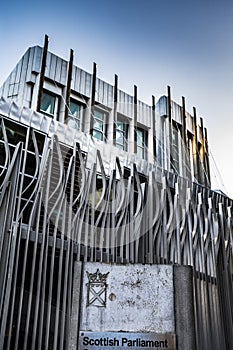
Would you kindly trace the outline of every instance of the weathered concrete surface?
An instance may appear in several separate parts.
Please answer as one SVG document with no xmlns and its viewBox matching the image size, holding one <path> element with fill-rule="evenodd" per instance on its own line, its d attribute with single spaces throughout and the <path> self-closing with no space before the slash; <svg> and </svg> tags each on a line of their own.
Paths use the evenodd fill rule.
<svg viewBox="0 0 233 350">
<path fill-rule="evenodd" d="M 194 310 L 193 287 L 193 270 L 191 266 L 174 266 L 174 271 L 175 311 L 176 334 L 177 336 L 177 346 L 179 350 L 196 350 L 195 335 L 195 327 Z"/>
<path fill-rule="evenodd" d="M 173 267 L 168 265 L 143 265 L 139 264 L 131 265 L 115 265 L 96 263 L 84 263 L 81 315 L 80 330 L 100 332 L 106 331 L 141 332 L 154 332 L 158 333 L 175 332 L 174 307 Z M 94 273 L 98 270 L 103 274 L 109 272 L 107 279 L 106 307 L 100 307 L 91 305 L 87 306 L 87 293 L 88 276 L 86 272 Z"/>
<path fill-rule="evenodd" d="M 75 262 L 74 265 L 74 271 L 73 288 L 72 307 L 71 320 L 71 324 L 69 338 L 69 349 L 72 350 L 76 350 L 77 348 L 77 337 L 79 329 L 80 307 L 81 292 L 82 284 L 82 262 Z"/>
</svg>

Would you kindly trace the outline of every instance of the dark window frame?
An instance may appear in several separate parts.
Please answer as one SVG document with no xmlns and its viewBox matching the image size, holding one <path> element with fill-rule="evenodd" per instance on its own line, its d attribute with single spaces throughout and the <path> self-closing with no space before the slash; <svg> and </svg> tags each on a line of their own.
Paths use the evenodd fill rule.
<svg viewBox="0 0 233 350">
<path fill-rule="evenodd" d="M 103 109 L 94 107 L 93 118 L 93 130 L 92 134 L 94 138 L 101 141 L 106 142 L 107 138 L 107 124 L 109 116 L 109 112 Z M 98 122 L 100 126 L 102 123 L 102 128 L 97 128 Z M 95 135 L 99 135 L 101 136 L 100 138 L 95 136 Z M 100 116 L 101 114 L 103 117 L 102 119 Z"/>
<path fill-rule="evenodd" d="M 141 158 L 146 160 L 147 159 L 147 155 L 148 137 L 148 130 L 145 129 L 140 126 L 137 126 L 137 131 L 136 129 L 137 134 L 137 155 L 141 157 Z M 142 134 L 142 143 L 139 144 L 139 132 L 143 133 Z M 141 150 L 140 154 L 138 151 Z"/>
<path fill-rule="evenodd" d="M 40 111 L 42 113 L 49 116 L 50 117 L 56 118 L 59 114 L 60 104 L 60 96 L 54 93 L 49 90 L 45 89 L 43 89 L 41 98 Z M 48 109 L 42 109 L 43 98 L 45 94 L 46 95 L 47 95 L 53 98 L 54 98 L 54 108 L 53 112 L 49 112 Z"/>
<path fill-rule="evenodd" d="M 122 115 L 118 114 L 117 116 L 116 127 L 116 138 L 115 143 L 117 148 L 122 149 L 120 150 L 128 151 L 128 140 L 129 124 L 126 119 Z M 117 135 L 117 133 L 122 134 L 123 143 L 116 141 L 118 140 Z M 118 124 L 122 124 L 123 128 L 121 130 L 118 125 Z"/>
</svg>

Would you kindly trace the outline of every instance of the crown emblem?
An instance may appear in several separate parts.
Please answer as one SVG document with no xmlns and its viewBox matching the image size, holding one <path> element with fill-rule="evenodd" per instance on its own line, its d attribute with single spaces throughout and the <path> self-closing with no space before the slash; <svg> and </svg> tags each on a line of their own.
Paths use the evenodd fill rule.
<svg viewBox="0 0 233 350">
<path fill-rule="evenodd" d="M 90 273 L 87 271 L 86 271 L 89 281 L 89 283 L 98 282 L 105 283 L 107 279 L 109 272 L 108 272 L 105 274 L 100 273 L 99 269 L 96 269 L 98 270 L 94 273 Z"/>
<path fill-rule="evenodd" d="M 106 307 L 106 298 L 107 286 L 108 286 L 106 282 L 109 272 L 103 274 L 97 269 L 95 273 L 90 273 L 86 271 L 88 277 L 87 290 L 87 306 L 94 305 L 92 306 L 102 307 Z"/>
</svg>

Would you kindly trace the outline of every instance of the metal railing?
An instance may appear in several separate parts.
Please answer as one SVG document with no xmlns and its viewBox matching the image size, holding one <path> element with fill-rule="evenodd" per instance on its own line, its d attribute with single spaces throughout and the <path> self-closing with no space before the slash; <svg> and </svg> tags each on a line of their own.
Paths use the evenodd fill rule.
<svg viewBox="0 0 233 350">
<path fill-rule="evenodd" d="M 2 138 L 0 184 L 0 349 L 64 349 L 68 347 L 70 314 L 72 306 L 72 291 L 73 265 L 75 260 L 128 264 L 128 263 L 189 265 L 193 267 L 196 340 L 198 349 L 233 349 L 232 325 L 233 320 L 232 309 L 233 286 L 232 281 L 232 238 L 232 201 L 224 196 L 176 175 L 167 173 L 156 167 L 149 168 L 147 176 L 143 176 L 137 170 L 136 164 L 131 164 L 129 168 L 123 167 L 117 157 L 109 166 L 107 175 L 101 153 L 97 149 L 93 150 L 91 167 L 87 166 L 87 159 L 89 155 L 82 152 L 78 143 L 72 148 L 58 142 L 56 137 L 41 136 L 28 127 L 24 136 L 19 142 L 14 138 L 10 141 L 12 134 L 2 122 Z"/>
</svg>

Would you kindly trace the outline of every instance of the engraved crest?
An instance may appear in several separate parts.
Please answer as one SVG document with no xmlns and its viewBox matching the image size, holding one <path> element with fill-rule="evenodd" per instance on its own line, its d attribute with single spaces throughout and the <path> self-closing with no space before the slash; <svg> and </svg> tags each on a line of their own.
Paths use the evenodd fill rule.
<svg viewBox="0 0 233 350">
<path fill-rule="evenodd" d="M 109 272 L 108 272 L 104 274 L 100 273 L 99 269 L 97 269 L 95 273 L 90 273 L 86 271 L 88 277 L 87 290 L 87 306 L 94 305 L 92 306 L 102 307 L 106 307 L 106 301 L 107 283 L 106 283 Z"/>
</svg>

